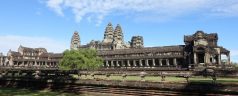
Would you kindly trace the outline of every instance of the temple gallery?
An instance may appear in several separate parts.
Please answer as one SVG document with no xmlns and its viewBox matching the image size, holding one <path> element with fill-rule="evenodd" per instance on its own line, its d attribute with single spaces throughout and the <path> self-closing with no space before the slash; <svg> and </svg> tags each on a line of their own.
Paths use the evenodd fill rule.
<svg viewBox="0 0 238 96">
<path fill-rule="evenodd" d="M 114 30 L 113 24 L 109 23 L 105 29 L 103 40 L 99 41 L 92 40 L 87 45 L 81 45 L 80 37 L 79 33 L 75 30 L 71 39 L 70 49 L 93 48 L 97 50 L 99 56 L 103 58 L 104 62 L 102 68 L 110 69 L 121 68 L 127 69 L 132 68 L 141 69 L 148 68 L 146 69 L 170 70 L 193 69 L 205 67 L 211 67 L 222 68 L 225 66 L 230 64 L 230 51 L 223 47 L 218 45 L 218 33 L 206 33 L 202 31 L 198 31 L 191 35 L 186 35 L 183 37 L 184 41 L 184 45 L 167 46 L 157 47 L 144 47 L 144 41 L 143 36 L 132 36 L 131 41 L 125 43 L 122 28 L 118 23 Z M 0 65 L 3 66 L 26 67 L 43 67 L 54 68 L 58 66 L 60 60 L 62 59 L 63 55 L 62 53 L 53 53 L 49 52 L 44 48 L 30 48 L 20 45 L 17 51 L 8 50 L 7 57 L 0 53 Z"/>
</svg>

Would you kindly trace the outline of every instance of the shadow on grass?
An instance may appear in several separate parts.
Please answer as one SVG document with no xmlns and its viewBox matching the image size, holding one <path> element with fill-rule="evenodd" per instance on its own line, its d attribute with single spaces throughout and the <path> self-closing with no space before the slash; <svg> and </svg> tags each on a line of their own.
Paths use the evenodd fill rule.
<svg viewBox="0 0 238 96">
<path fill-rule="evenodd" d="M 225 82 L 221 80 L 222 81 L 217 80 L 219 81 L 215 83 L 210 80 L 202 80 L 196 81 L 197 80 L 192 81 L 194 80 L 190 81 L 182 91 L 187 92 L 195 92 L 200 93 L 197 95 L 206 95 L 211 94 L 215 95 L 213 94 L 220 95 L 238 95 L 238 92 L 236 86 L 232 88 L 232 85 L 224 85 L 218 82 Z M 233 90 L 228 90 L 228 89 L 232 89 Z M 184 95 L 186 95 L 185 93 Z"/>
<path fill-rule="evenodd" d="M 15 95 L 20 96 L 80 96 L 75 94 L 70 93 L 58 92 L 54 92 L 47 90 L 36 90 L 26 89 L 10 88 L 0 88 L 0 95 L 3 96 L 17 96 Z"/>
<path fill-rule="evenodd" d="M 56 79 L 51 82 L 47 82 L 47 80 L 36 80 L 32 79 L 30 80 L 17 80 L 19 81 L 13 80 L 0 80 L 0 96 L 36 96 L 82 96 L 80 92 L 75 92 L 77 91 L 73 90 L 71 85 L 76 81 L 73 79 L 68 81 L 71 81 L 69 82 L 65 81 L 61 79 L 62 80 Z"/>
</svg>

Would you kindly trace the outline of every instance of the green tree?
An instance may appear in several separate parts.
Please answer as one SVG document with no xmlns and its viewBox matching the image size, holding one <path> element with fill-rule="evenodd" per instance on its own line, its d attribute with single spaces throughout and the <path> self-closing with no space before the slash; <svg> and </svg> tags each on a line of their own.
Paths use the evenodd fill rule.
<svg viewBox="0 0 238 96">
<path fill-rule="evenodd" d="M 97 55 L 97 51 L 94 49 L 81 49 L 77 50 L 68 50 L 64 51 L 63 55 L 63 59 L 61 60 L 59 65 L 60 69 L 66 70 L 70 70 L 74 69 L 79 70 L 93 70 L 98 69 L 101 65 L 102 67 L 103 62 L 102 58 L 98 56 Z"/>
<path fill-rule="evenodd" d="M 235 62 L 231 62 L 231 64 L 237 71 L 238 69 L 238 63 Z"/>
</svg>

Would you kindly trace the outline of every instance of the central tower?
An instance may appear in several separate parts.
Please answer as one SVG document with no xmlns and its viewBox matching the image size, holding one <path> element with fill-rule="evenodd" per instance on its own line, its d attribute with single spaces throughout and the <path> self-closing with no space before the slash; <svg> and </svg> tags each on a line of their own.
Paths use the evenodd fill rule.
<svg viewBox="0 0 238 96">
<path fill-rule="evenodd" d="M 74 49 L 75 50 L 79 49 L 80 45 L 80 39 L 79 35 L 77 31 L 75 31 L 71 39 L 71 42 L 70 49 Z"/>
<path fill-rule="evenodd" d="M 125 49 L 124 38 L 121 26 L 118 24 L 117 25 L 114 32 L 113 40 L 112 45 L 113 43 L 113 49 L 124 49 L 124 47 Z"/>
<path fill-rule="evenodd" d="M 111 23 L 109 23 L 106 28 L 105 31 L 104 36 L 103 43 L 112 43 L 114 35 L 113 37 L 114 34 L 113 31 L 114 31 L 113 27 Z"/>
</svg>

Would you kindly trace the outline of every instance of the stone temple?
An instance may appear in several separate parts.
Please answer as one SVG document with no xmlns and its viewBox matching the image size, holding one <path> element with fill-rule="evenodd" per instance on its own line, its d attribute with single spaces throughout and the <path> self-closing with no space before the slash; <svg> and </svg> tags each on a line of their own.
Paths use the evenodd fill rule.
<svg viewBox="0 0 238 96">
<path fill-rule="evenodd" d="M 188 35 L 184 36 L 184 45 L 167 46 L 159 47 L 144 47 L 144 41 L 142 36 L 133 36 L 130 42 L 125 42 L 122 28 L 119 24 L 114 28 L 110 22 L 105 29 L 104 36 L 103 40 L 99 41 L 92 41 L 85 45 L 81 45 L 79 33 L 75 31 L 72 36 L 71 41 L 70 49 L 93 48 L 97 50 L 99 56 L 103 58 L 104 62 L 102 69 L 113 70 L 117 69 L 134 70 L 188 70 L 198 70 L 206 68 L 227 68 L 230 64 L 230 51 L 218 45 L 218 33 L 206 33 L 202 31 L 197 31 L 192 35 Z M 0 54 L 0 66 L 23 67 L 37 67 L 52 68 L 56 68 L 63 56 L 63 53 L 53 53 L 47 52 L 46 48 L 30 48 L 21 46 L 18 48 L 18 52 L 9 50 L 7 56 L 3 56 L 3 54 Z"/>
<path fill-rule="evenodd" d="M 218 33 L 211 33 L 209 34 L 202 31 L 198 31 L 191 35 L 184 36 L 184 45 L 169 46 L 157 47 L 144 47 L 143 38 L 142 36 L 133 36 L 129 43 L 125 43 L 122 28 L 119 24 L 114 29 L 112 24 L 110 22 L 106 28 L 104 33 L 104 37 L 102 41 L 95 41 L 93 40 L 89 43 L 85 45 L 80 45 L 80 40 L 77 32 L 75 32 L 72 38 L 71 45 L 77 44 L 75 46 L 71 46 L 71 49 L 89 48 L 93 48 L 98 50 L 98 55 L 102 57 L 104 60 L 103 68 L 109 69 L 122 68 L 131 69 L 129 68 L 140 69 L 148 69 L 168 70 L 197 69 L 205 68 L 209 67 L 216 68 L 223 68 L 230 64 L 230 51 L 217 44 L 218 40 Z"/>
</svg>

